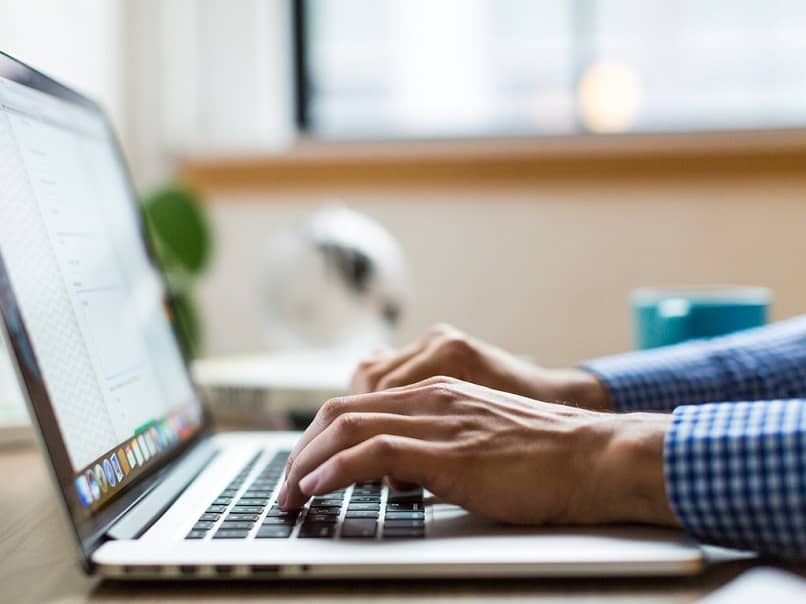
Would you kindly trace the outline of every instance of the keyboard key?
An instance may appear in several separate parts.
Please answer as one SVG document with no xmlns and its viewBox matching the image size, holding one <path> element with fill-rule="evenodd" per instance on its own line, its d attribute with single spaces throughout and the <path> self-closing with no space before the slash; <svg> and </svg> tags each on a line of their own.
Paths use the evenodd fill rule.
<svg viewBox="0 0 806 604">
<path fill-rule="evenodd" d="M 232 501 L 233 497 L 219 497 L 213 501 L 213 505 L 229 505 Z"/>
<path fill-rule="evenodd" d="M 425 524 L 423 520 L 389 519 L 387 518 L 384 523 L 385 527 L 390 528 L 424 528 Z"/>
<path fill-rule="evenodd" d="M 379 515 L 379 511 L 365 510 L 367 511 L 354 511 L 348 510 L 346 513 L 346 518 L 351 519 L 376 519 Z"/>
<path fill-rule="evenodd" d="M 231 513 L 226 516 L 225 521 L 248 521 L 255 522 L 259 518 L 259 514 L 247 514 Z"/>
<path fill-rule="evenodd" d="M 256 539 L 273 538 L 288 538 L 293 530 L 293 526 L 287 525 L 271 525 L 265 526 L 264 524 L 258 531 L 256 535 Z"/>
<path fill-rule="evenodd" d="M 313 514 L 308 514 L 305 518 L 305 523 L 336 523 L 338 519 L 337 515 Z"/>
<path fill-rule="evenodd" d="M 227 506 L 225 505 L 211 505 L 207 508 L 206 513 L 222 513 L 227 510 Z"/>
<path fill-rule="evenodd" d="M 336 507 L 320 507 L 318 506 L 309 508 L 309 514 L 313 514 L 332 515 L 338 516 L 340 512 L 340 508 Z"/>
<path fill-rule="evenodd" d="M 299 515 L 299 511 L 295 510 L 285 511 L 278 507 L 273 507 L 267 514 L 268 517 L 291 517 L 295 518 Z"/>
<path fill-rule="evenodd" d="M 420 502 L 412 502 L 410 503 L 389 503 L 386 508 L 387 512 L 392 511 L 420 511 L 424 510 L 424 504 Z"/>
<path fill-rule="evenodd" d="M 376 496 L 355 496 L 355 495 L 350 498 L 350 504 L 361 503 L 380 503 L 380 495 Z"/>
<path fill-rule="evenodd" d="M 247 537 L 249 533 L 249 530 L 239 529 L 230 530 L 228 529 L 219 529 L 212 538 L 217 539 L 243 539 Z"/>
<path fill-rule="evenodd" d="M 383 533 L 383 538 L 423 538 L 425 534 L 424 528 L 401 528 L 385 526 Z"/>
<path fill-rule="evenodd" d="M 277 525 L 288 524 L 293 526 L 296 522 L 296 516 L 292 517 L 273 517 L 269 516 L 264 519 L 263 524 L 264 526 L 269 525 Z"/>
<path fill-rule="evenodd" d="M 336 506 L 340 507 L 343 503 L 343 498 L 313 498 L 311 505 L 316 506 L 324 507 L 325 506 Z"/>
<path fill-rule="evenodd" d="M 206 531 L 213 527 L 215 523 L 211 521 L 199 521 L 193 526 L 193 530 L 202 530 Z"/>
<path fill-rule="evenodd" d="M 352 512 L 380 511 L 381 507 L 380 503 L 350 503 L 347 509 Z"/>
<path fill-rule="evenodd" d="M 334 537 L 336 525 L 332 523 L 326 524 L 318 524 L 302 525 L 299 535 L 300 538 L 330 538 Z"/>
<path fill-rule="evenodd" d="M 234 513 L 249 513 L 260 514 L 263 510 L 265 506 L 253 505 L 236 505 L 230 510 Z"/>
<path fill-rule="evenodd" d="M 202 521 L 211 521 L 215 522 L 216 521 L 220 518 L 220 514 L 218 513 L 204 513 L 200 516 L 199 520 Z"/>
<path fill-rule="evenodd" d="M 385 517 L 387 520 L 400 519 L 408 519 L 415 520 L 417 519 L 424 520 L 424 511 L 387 511 Z"/>
<path fill-rule="evenodd" d="M 235 521 L 231 521 L 225 520 L 221 525 L 220 529 L 235 530 L 249 530 L 254 526 L 254 522 Z"/>
<path fill-rule="evenodd" d="M 250 505 L 264 507 L 269 502 L 269 497 L 241 497 L 236 504 L 236 506 Z"/>
<path fill-rule="evenodd" d="M 207 531 L 203 530 L 192 530 L 186 535 L 185 539 L 203 539 L 207 536 Z"/>
<path fill-rule="evenodd" d="M 340 511 L 343 506 L 341 502 L 337 503 L 321 502 L 313 502 L 310 507 L 314 509 L 323 510 L 328 509 L 333 510 L 336 512 Z"/>
<path fill-rule="evenodd" d="M 377 522 L 373 519 L 348 519 L 343 522 L 341 536 L 344 538 L 372 538 L 375 536 L 377 528 Z"/>
</svg>

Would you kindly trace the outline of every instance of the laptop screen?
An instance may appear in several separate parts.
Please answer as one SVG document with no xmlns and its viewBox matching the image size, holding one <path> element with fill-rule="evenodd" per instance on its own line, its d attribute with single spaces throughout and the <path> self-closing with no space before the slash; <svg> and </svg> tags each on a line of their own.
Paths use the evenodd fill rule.
<svg viewBox="0 0 806 604">
<path fill-rule="evenodd" d="M 192 387 L 170 319 L 163 283 L 144 245 L 139 213 L 115 142 L 102 112 L 90 102 L 31 71 L 63 94 L 51 94 L 7 77 L 10 60 L 0 56 L 8 70 L 0 73 L 0 291 L 4 318 L 47 447 L 73 517 L 92 517 L 171 456 L 199 430 L 203 412 Z"/>
</svg>

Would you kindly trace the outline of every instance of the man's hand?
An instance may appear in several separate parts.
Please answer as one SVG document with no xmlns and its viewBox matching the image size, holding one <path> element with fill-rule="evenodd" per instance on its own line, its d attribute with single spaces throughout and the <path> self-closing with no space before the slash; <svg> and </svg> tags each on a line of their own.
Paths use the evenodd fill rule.
<svg viewBox="0 0 806 604">
<path fill-rule="evenodd" d="M 310 496 L 322 495 L 354 483 L 388 477 L 396 483 L 418 483 L 441 499 L 498 521 L 530 524 L 636 522 L 671 525 L 677 522 L 666 500 L 663 472 L 663 441 L 670 419 L 666 414 L 608 414 L 532 400 L 449 378 L 437 377 L 406 387 L 327 401 L 291 453 L 278 502 L 285 509 L 299 508 Z"/>
<path fill-rule="evenodd" d="M 609 409 L 609 397 L 605 388 L 596 377 L 586 372 L 574 369 L 562 370 L 549 370 L 530 363 L 489 344 L 474 338 L 448 325 L 437 325 L 428 330 L 414 343 L 398 351 L 383 351 L 361 363 L 352 379 L 351 391 L 356 394 L 372 392 L 412 384 L 431 377 L 443 375 L 504 391 L 544 401 L 573 403 L 591 409 Z"/>
</svg>

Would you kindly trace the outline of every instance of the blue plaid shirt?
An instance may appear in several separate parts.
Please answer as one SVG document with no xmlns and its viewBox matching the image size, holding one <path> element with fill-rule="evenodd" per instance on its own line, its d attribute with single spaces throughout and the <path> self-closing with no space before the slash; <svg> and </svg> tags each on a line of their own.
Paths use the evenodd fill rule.
<svg viewBox="0 0 806 604">
<path fill-rule="evenodd" d="M 582 366 L 599 377 L 609 389 L 616 411 L 664 411 L 673 413 L 672 425 L 665 439 L 664 461 L 666 489 L 672 509 L 684 527 L 698 539 L 785 557 L 806 557 L 806 316 L 733 335 L 647 351 L 629 353 L 592 361 Z"/>
</svg>

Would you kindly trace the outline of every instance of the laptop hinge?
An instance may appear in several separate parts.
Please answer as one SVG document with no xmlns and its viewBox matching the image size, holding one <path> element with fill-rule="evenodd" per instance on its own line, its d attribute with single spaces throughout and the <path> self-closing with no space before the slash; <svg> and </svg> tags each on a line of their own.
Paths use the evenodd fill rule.
<svg viewBox="0 0 806 604">
<path fill-rule="evenodd" d="M 105 534 L 107 538 L 117 540 L 136 539 L 154 524 L 219 452 L 210 439 L 205 439 L 184 455 L 179 462 L 162 476 L 158 485 L 154 488 L 116 521 Z"/>
</svg>

